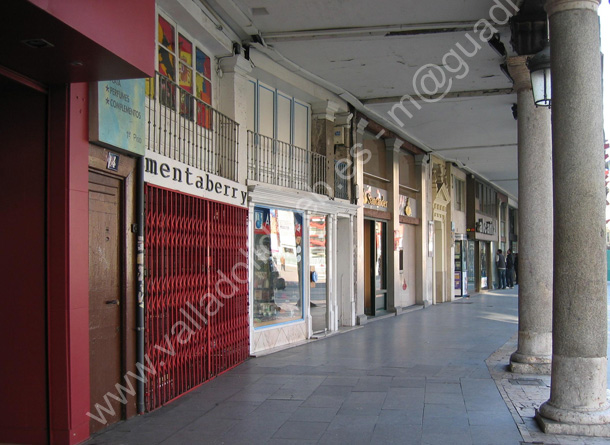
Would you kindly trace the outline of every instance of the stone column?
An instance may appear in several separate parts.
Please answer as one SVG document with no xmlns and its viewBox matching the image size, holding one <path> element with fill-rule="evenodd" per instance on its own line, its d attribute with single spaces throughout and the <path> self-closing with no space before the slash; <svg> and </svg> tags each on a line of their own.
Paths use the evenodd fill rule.
<svg viewBox="0 0 610 445">
<path fill-rule="evenodd" d="M 519 320 L 518 349 L 510 358 L 510 372 L 542 374 L 551 374 L 552 334 L 553 262 L 553 208 L 551 114 L 550 109 L 535 106 L 532 95 L 529 69 L 525 65 L 527 56 L 508 58 L 508 67 L 514 82 L 514 88 L 518 94 L 518 156 L 519 178 L 519 226 L 520 230 L 519 245 Z"/>
<path fill-rule="evenodd" d="M 550 399 L 540 407 L 537 419 L 542 429 L 548 433 L 610 436 L 610 406 L 606 397 L 607 359 L 607 322 L 604 155 L 603 144 L 600 33 L 597 11 L 599 0 L 548 0 L 545 7 L 549 16 L 552 74 L 553 177 L 554 183 L 554 259 L 553 352 Z"/>
</svg>

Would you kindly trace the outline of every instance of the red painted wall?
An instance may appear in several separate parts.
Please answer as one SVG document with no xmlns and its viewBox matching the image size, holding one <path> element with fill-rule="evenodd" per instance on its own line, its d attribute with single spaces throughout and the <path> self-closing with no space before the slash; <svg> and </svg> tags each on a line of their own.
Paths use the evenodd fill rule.
<svg viewBox="0 0 610 445">
<path fill-rule="evenodd" d="M 46 95 L 0 77 L 0 130 L 2 137 L 0 148 L 0 206 L 2 213 L 0 220 L 0 295 L 2 308 L 0 312 L 0 336 L 3 340 L 3 357 L 0 369 L 0 444 L 5 442 L 40 444 L 47 441 L 46 334 L 45 249 L 45 209 Z"/>
<path fill-rule="evenodd" d="M 155 0 L 106 0 L 102 1 L 92 0 L 28 0 L 39 7 L 113 53 L 150 75 L 154 74 L 155 34 Z"/>
<path fill-rule="evenodd" d="M 48 227 L 48 274 L 49 304 L 48 308 L 49 344 L 50 437 L 52 444 L 76 444 L 89 437 L 89 418 L 85 415 L 89 410 L 88 242 L 88 84 L 72 84 L 69 88 L 59 87 L 50 90 L 51 114 L 49 140 Z"/>
</svg>

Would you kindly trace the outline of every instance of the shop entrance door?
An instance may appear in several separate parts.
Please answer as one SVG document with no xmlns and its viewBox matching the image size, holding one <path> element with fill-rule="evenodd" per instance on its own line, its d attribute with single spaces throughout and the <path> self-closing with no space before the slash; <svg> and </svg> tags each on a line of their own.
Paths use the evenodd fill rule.
<svg viewBox="0 0 610 445">
<path fill-rule="evenodd" d="M 121 216 L 122 201 L 121 180 L 89 171 L 89 321 L 90 343 L 90 413 L 98 413 L 95 404 L 106 406 L 105 395 L 109 392 L 114 393 L 116 384 L 121 383 L 121 349 L 122 339 L 121 306 L 123 302 L 122 293 L 121 253 L 122 249 L 121 236 L 122 231 Z M 107 413 L 105 417 L 108 423 L 104 424 L 91 418 L 89 430 L 93 433 L 122 418 L 122 407 L 119 401 L 106 397 L 111 404 L 115 414 Z"/>
<path fill-rule="evenodd" d="M 379 311 L 383 311 L 387 309 L 386 259 L 386 223 L 380 221 L 364 220 L 365 252 L 365 314 L 374 316 Z"/>
<path fill-rule="evenodd" d="M 490 279 L 488 272 L 489 247 L 489 243 L 485 242 L 479 242 L 479 250 L 480 256 L 479 260 L 480 270 L 480 289 L 486 289 L 493 288 L 493 286 L 489 287 L 491 286 Z"/>
<path fill-rule="evenodd" d="M 476 290 L 476 285 L 475 262 L 475 241 L 471 240 L 468 240 L 467 243 L 466 258 L 466 262 L 468 294 L 473 294 Z"/>
<path fill-rule="evenodd" d="M 312 331 L 315 333 L 325 333 L 328 329 L 328 306 L 327 272 L 327 217 L 322 215 L 311 215 L 309 224 L 310 260 L 310 312 L 312 319 Z"/>
</svg>

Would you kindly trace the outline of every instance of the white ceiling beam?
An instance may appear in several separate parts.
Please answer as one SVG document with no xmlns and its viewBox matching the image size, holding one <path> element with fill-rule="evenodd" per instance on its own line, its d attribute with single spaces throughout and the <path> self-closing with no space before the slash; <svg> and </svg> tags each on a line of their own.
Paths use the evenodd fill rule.
<svg viewBox="0 0 610 445">
<path fill-rule="evenodd" d="M 408 36 L 426 34 L 447 33 L 471 31 L 478 21 L 465 21 L 461 22 L 449 22 L 391 25 L 360 27 L 338 28 L 276 32 L 262 33 L 263 40 L 268 43 L 276 42 L 313 40 L 360 37 L 397 36 Z"/>
<path fill-rule="evenodd" d="M 444 99 L 466 98 L 479 97 L 484 97 L 513 94 L 514 92 L 513 88 L 504 88 L 500 89 L 475 90 L 441 93 L 434 95 L 416 94 L 412 99 L 416 101 L 422 101 L 429 102 L 438 100 L 439 98 Z M 389 104 L 398 103 L 405 100 L 404 96 L 392 96 L 390 97 L 381 97 L 377 98 L 361 99 L 361 102 L 366 105 L 383 104 Z"/>
</svg>

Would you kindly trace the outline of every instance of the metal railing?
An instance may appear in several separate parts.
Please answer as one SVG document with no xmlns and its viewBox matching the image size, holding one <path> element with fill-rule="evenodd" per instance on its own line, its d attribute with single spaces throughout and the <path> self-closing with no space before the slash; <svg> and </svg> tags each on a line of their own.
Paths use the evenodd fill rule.
<svg viewBox="0 0 610 445">
<path fill-rule="evenodd" d="M 253 132 L 248 130 L 248 178 L 252 180 L 299 190 L 303 190 L 325 195 L 328 195 L 326 180 L 326 156 Z"/>
<path fill-rule="evenodd" d="M 211 107 L 161 74 L 156 73 L 155 77 L 148 79 L 146 104 L 148 128 L 147 135 L 147 148 L 155 152 L 204 171 L 237 181 L 238 163 L 237 159 L 238 141 L 238 124 L 234 121 Z"/>
</svg>

